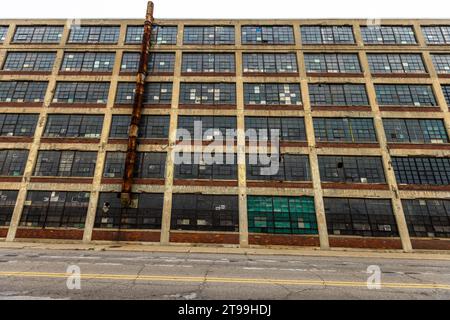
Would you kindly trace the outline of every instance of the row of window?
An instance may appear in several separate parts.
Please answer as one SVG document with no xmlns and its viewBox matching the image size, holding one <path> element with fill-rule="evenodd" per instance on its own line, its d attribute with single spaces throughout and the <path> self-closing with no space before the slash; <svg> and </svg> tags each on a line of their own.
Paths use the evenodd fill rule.
<svg viewBox="0 0 450 320">
<path fill-rule="evenodd" d="M 335 236 L 398 237 L 399 233 L 390 200 L 380 199 L 324 198 L 326 220 L 329 234 Z M 313 197 L 288 197 L 248 196 L 248 220 L 249 232 L 254 233 L 279 234 L 318 234 L 318 229 Z M 238 197 L 233 196 L 173 194 L 171 224 L 172 230 L 234 232 L 239 232 L 239 214 Z M 64 192 L 29 191 L 19 226 L 47 228 L 84 228 L 90 197 L 90 193 Z M 164 200 L 163 194 L 138 194 L 134 196 L 135 208 L 123 209 L 116 194 L 100 193 L 94 228 L 111 229 L 157 230 L 161 228 L 161 223 Z M 402 200 L 406 220 L 409 232 L 411 237 L 450 238 L 450 200 L 417 199 L 417 200 Z M 17 198 L 18 191 L 0 191 L 0 226 L 9 226 Z"/>
<path fill-rule="evenodd" d="M 341 84 L 317 83 L 309 85 L 310 102 L 312 106 L 370 106 L 365 84 Z M 377 102 L 381 106 L 437 107 L 437 102 L 431 85 L 381 84 L 375 84 Z M 244 105 L 302 105 L 302 98 L 299 84 L 273 83 L 244 83 Z M 236 105 L 236 83 L 181 83 L 180 94 L 180 104 L 195 105 Z M 54 94 L 53 103 L 80 104 L 106 104 L 108 99 L 110 84 L 106 82 L 58 82 Z M 48 83 L 44 82 L 12 81 L 0 81 L 0 102 L 21 102 L 39 103 L 44 101 Z M 172 82 L 152 82 L 146 84 L 144 95 L 144 104 L 170 105 L 172 100 Z M 119 82 L 117 89 L 115 104 L 132 104 L 134 99 L 135 83 L 129 82 Z M 450 103 L 450 85 L 442 85 L 444 95 L 448 103 Z"/>
<path fill-rule="evenodd" d="M 353 26 L 347 25 L 311 25 L 309 26 L 301 26 L 302 43 L 306 45 L 339 44 L 356 44 Z M 281 44 L 290 45 L 295 44 L 294 28 L 289 25 L 250 25 L 241 27 L 242 39 L 242 44 Z M 362 38 L 365 44 L 374 45 L 378 44 L 405 45 L 417 44 L 417 39 L 412 26 L 361 26 Z M 183 42 L 186 45 L 235 45 L 235 26 L 184 26 Z M 98 43 L 107 44 L 118 44 L 120 33 L 120 26 L 71 26 L 68 43 L 94 44 Z M 64 26 L 17 26 L 13 38 L 13 43 L 60 43 Z M 450 44 L 450 26 L 422 26 L 422 30 L 426 43 L 432 45 Z M 152 43 L 164 45 L 175 45 L 177 41 L 177 27 L 154 25 L 152 35 Z M 141 43 L 143 39 L 143 26 L 128 26 L 124 43 L 131 44 Z M 0 30 L 0 39 L 4 40 L 8 28 L 3 26 Z"/>
<path fill-rule="evenodd" d="M 440 144 L 450 142 L 442 119 L 387 119 L 383 120 L 387 142 L 400 143 Z M 374 143 L 378 142 L 373 120 L 368 118 L 313 118 L 316 141 L 321 142 Z M 103 127 L 103 115 L 76 115 L 50 114 L 44 132 L 44 137 L 53 138 L 100 138 Z M 281 141 L 306 141 L 306 132 L 303 118 L 280 117 L 245 117 L 245 124 L 246 130 L 255 130 L 256 137 L 263 140 L 268 140 L 272 138 L 272 131 L 277 130 Z M 236 117 L 180 116 L 178 122 L 178 129 L 187 130 L 193 139 L 195 134 L 194 127 L 196 122 L 200 122 L 202 126 L 202 139 L 208 139 L 204 136 L 208 130 L 214 129 L 216 135 L 227 136 L 227 130 L 236 130 Z M 0 114 L 0 136 L 11 137 L 33 137 L 38 121 L 38 114 Z M 143 116 L 140 127 L 139 137 L 150 139 L 168 139 L 170 121 L 168 116 Z M 116 139 L 127 138 L 130 121 L 130 116 L 113 115 L 110 137 Z M 248 139 L 255 139 L 249 135 Z"/>
<path fill-rule="evenodd" d="M 367 55 L 371 71 L 375 74 L 426 74 L 427 70 L 421 54 L 398 53 L 368 53 Z M 259 73 L 298 74 L 298 68 L 297 57 L 295 53 L 243 53 L 243 73 Z M 305 65 L 307 73 L 362 73 L 358 53 L 305 53 Z M 186 74 L 193 73 L 236 73 L 235 55 L 231 53 L 183 53 L 182 66 L 182 72 Z M 115 52 L 66 52 L 64 56 L 60 70 L 64 72 L 96 72 L 111 73 L 114 66 Z M 2 70 L 7 71 L 31 71 L 48 72 L 52 71 L 56 56 L 55 52 L 8 52 Z M 151 53 L 148 67 L 149 73 L 173 74 L 175 63 L 175 53 Z M 140 58 L 139 52 L 125 52 L 122 58 L 121 72 L 132 73 L 137 72 Z M 431 54 L 436 71 L 440 74 L 450 74 L 450 54 Z"/>
<path fill-rule="evenodd" d="M 368 118 L 314 118 L 313 121 L 316 140 L 320 142 L 374 143 L 378 142 L 373 120 Z M 442 119 L 389 119 L 385 118 L 383 122 L 388 142 L 401 143 L 441 144 L 450 142 Z M 103 115 L 77 115 L 49 114 L 43 137 L 54 138 L 100 138 L 103 127 Z M 282 117 L 245 117 L 245 124 L 246 130 L 255 130 L 256 137 L 263 140 L 268 140 L 272 138 L 272 131 L 277 129 L 281 141 L 306 141 L 306 132 L 303 118 Z M 206 139 L 205 135 L 208 130 L 214 129 L 216 135 L 226 136 L 228 130 L 236 130 L 236 117 L 180 116 L 178 120 L 178 129 L 187 130 L 193 139 L 195 134 L 194 127 L 196 122 L 200 122 L 202 126 L 202 139 Z M 38 121 L 38 114 L 0 114 L 0 136 L 11 137 L 33 137 Z M 170 120 L 168 116 L 143 116 L 140 126 L 139 137 L 150 139 L 168 139 Z M 114 115 L 112 121 L 110 137 L 116 139 L 127 138 L 130 121 L 130 116 Z M 249 135 L 248 140 L 255 139 Z"/>
<path fill-rule="evenodd" d="M 322 182 L 386 184 L 383 165 L 380 157 L 350 156 L 319 156 L 319 168 Z M 71 151 L 40 151 L 33 176 L 56 177 L 93 177 L 97 158 L 97 152 Z M 399 184 L 420 185 L 450 185 L 450 158 L 418 157 L 393 157 L 393 167 Z M 262 163 L 260 158 L 252 154 L 247 156 L 247 179 L 255 181 L 259 180 L 268 181 L 311 181 L 308 156 L 283 154 L 276 161 L 272 158 L 268 159 L 270 164 Z M 237 180 L 237 165 L 236 156 L 232 159 L 228 159 L 226 155 L 215 158 L 212 164 L 197 154 L 192 154 L 188 162 L 175 166 L 175 176 L 179 179 L 224 180 Z M 164 179 L 166 153 L 141 153 L 136 164 L 136 178 L 157 178 Z M 0 150 L 0 176 L 23 176 L 28 154 L 28 150 Z M 105 178 L 120 178 L 123 174 L 125 159 L 125 153 L 108 153 L 104 174 Z M 270 172 L 268 168 L 275 169 Z"/>
</svg>

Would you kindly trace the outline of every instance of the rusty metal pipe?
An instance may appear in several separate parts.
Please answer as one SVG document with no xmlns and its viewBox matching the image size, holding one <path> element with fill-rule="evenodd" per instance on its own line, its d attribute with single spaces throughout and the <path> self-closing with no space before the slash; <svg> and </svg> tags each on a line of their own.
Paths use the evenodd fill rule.
<svg viewBox="0 0 450 320">
<path fill-rule="evenodd" d="M 122 205 L 125 208 L 129 207 L 131 203 L 131 196 L 134 179 L 135 164 L 137 160 L 137 151 L 139 128 L 140 121 L 141 121 L 144 98 L 145 82 L 148 72 L 148 63 L 151 44 L 151 38 L 152 28 L 154 21 L 153 15 L 154 11 L 154 5 L 152 1 L 148 1 L 142 44 L 141 45 L 141 49 L 139 67 L 136 79 L 136 85 L 131 123 L 130 127 L 127 154 L 125 165 L 125 170 L 122 187 L 122 191 L 120 196 Z"/>
</svg>

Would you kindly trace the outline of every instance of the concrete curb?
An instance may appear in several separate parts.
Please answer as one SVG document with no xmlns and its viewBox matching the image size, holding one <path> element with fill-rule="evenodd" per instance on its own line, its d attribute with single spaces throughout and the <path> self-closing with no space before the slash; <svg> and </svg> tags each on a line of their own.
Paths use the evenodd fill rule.
<svg viewBox="0 0 450 320">
<path fill-rule="evenodd" d="M 377 250 L 335 249 L 323 251 L 318 248 L 267 247 L 259 247 L 241 248 L 230 246 L 217 247 L 217 246 L 180 245 L 162 246 L 156 244 L 140 243 L 126 243 L 98 242 L 90 244 L 86 244 L 68 241 L 55 243 L 54 241 L 50 242 L 8 242 L 0 241 L 0 249 L 9 249 L 24 250 L 28 249 L 39 250 L 65 250 L 88 251 L 130 252 L 167 253 L 192 253 L 215 254 L 259 255 L 295 256 L 328 257 L 369 258 L 394 259 L 425 260 L 439 260 L 450 261 L 450 252 L 434 251 L 419 251 L 412 253 L 405 253 L 397 250 Z"/>
</svg>

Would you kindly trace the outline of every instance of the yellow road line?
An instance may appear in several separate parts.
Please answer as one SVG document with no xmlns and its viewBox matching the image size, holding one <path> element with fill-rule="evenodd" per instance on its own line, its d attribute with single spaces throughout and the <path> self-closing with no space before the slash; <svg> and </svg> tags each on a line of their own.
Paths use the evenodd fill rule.
<svg viewBox="0 0 450 320">
<path fill-rule="evenodd" d="M 138 281 L 171 282 L 198 282 L 221 283 L 237 283 L 241 284 L 272 285 L 312 286 L 348 287 L 367 287 L 367 282 L 329 281 L 299 280 L 271 279 L 243 278 L 207 277 L 208 278 L 200 277 L 174 276 L 164 275 L 166 276 L 131 275 L 97 274 L 82 274 L 80 279 L 91 280 L 113 280 L 124 281 L 129 280 Z M 68 278 L 72 274 L 60 273 L 17 272 L 0 272 L 0 277 L 35 278 Z M 382 283 L 382 288 L 413 289 L 433 289 L 450 290 L 450 285 L 444 284 L 429 284 L 407 283 Z"/>
</svg>

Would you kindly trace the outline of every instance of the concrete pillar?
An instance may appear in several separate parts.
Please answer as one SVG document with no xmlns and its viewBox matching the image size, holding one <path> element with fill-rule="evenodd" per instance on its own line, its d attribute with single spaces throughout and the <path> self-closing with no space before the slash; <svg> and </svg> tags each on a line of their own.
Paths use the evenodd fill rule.
<svg viewBox="0 0 450 320">
<path fill-rule="evenodd" d="M 391 199 L 393 207 L 393 210 L 401 240 L 402 246 L 405 252 L 412 252 L 412 246 L 400 196 L 395 174 L 392 164 L 392 160 L 390 155 L 386 136 L 382 120 L 382 115 L 376 99 L 376 94 L 370 71 L 368 60 L 366 54 L 361 54 L 360 57 L 361 61 L 361 65 L 365 73 L 366 86 L 369 100 L 371 105 L 374 119 L 374 125 L 381 148 L 382 158 L 386 179 L 391 191 Z M 362 41 L 359 25 L 354 25 L 355 31 L 355 35 L 359 41 Z"/>
<path fill-rule="evenodd" d="M 236 97 L 237 101 L 237 128 L 238 132 L 237 143 L 238 174 L 239 192 L 239 223 L 240 245 L 241 248 L 245 248 L 249 246 L 248 218 L 247 197 L 246 162 L 246 148 L 244 102 L 244 85 L 242 63 L 242 58 L 241 41 L 241 25 L 237 24 L 235 27 L 236 35 L 236 45 L 238 49 L 236 52 L 236 89 L 237 93 Z"/>
<path fill-rule="evenodd" d="M 314 197 L 316 216 L 321 250 L 329 250 L 330 248 L 323 196 L 323 192 L 321 182 L 317 151 L 315 137 L 313 121 L 313 116 L 309 96 L 308 80 L 302 49 L 300 26 L 295 25 L 294 30 L 298 44 L 297 58 L 301 76 L 300 79 L 302 98 L 304 109 L 305 119 L 305 127 L 309 151 L 309 159 L 314 191 Z"/>
<path fill-rule="evenodd" d="M 167 151 L 165 183 L 164 200 L 160 241 L 161 245 L 168 245 L 170 242 L 171 216 L 172 209 L 174 170 L 175 149 L 176 141 L 176 135 L 178 123 L 178 110 L 180 91 L 182 60 L 182 50 L 177 50 L 175 60 L 175 70 L 173 84 L 172 107 L 170 113 L 169 145 Z M 177 46 L 181 48 L 184 29 L 184 24 L 179 24 L 178 27 Z"/>
<path fill-rule="evenodd" d="M 16 27 L 17 26 L 16 23 L 10 23 L 9 26 L 9 28 L 4 41 L 3 42 L 3 46 L 5 47 L 11 44 L 11 43 L 13 39 Z"/>
<path fill-rule="evenodd" d="M 94 177 L 91 191 L 89 204 L 86 219 L 83 238 L 83 242 L 88 243 L 92 241 L 92 237 L 98 205 L 105 162 L 107 153 L 106 151 L 112 120 L 112 116 L 114 107 L 114 103 L 117 90 L 119 75 L 120 73 L 123 50 L 117 50 L 116 54 L 112 77 L 110 83 L 110 88 L 108 96 L 108 102 L 105 111 L 103 126 L 100 142 L 98 149 L 97 159 Z M 122 42 L 125 36 L 126 28 L 122 25 L 120 37 Z"/>
</svg>

